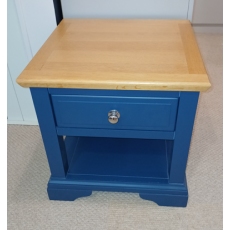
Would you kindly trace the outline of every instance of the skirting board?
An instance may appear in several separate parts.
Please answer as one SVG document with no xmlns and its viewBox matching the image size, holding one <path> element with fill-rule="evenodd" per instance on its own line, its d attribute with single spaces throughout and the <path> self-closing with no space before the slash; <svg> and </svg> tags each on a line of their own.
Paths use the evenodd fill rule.
<svg viewBox="0 0 230 230">
<path fill-rule="evenodd" d="M 197 33 L 223 33 L 223 25 L 204 25 L 206 24 L 202 25 L 204 24 L 197 25 L 199 24 L 194 24 L 196 25 L 193 25 L 194 32 Z"/>
<path fill-rule="evenodd" d="M 7 120 L 7 124 L 10 125 L 38 125 L 38 121 L 27 121 L 13 120 Z"/>
</svg>

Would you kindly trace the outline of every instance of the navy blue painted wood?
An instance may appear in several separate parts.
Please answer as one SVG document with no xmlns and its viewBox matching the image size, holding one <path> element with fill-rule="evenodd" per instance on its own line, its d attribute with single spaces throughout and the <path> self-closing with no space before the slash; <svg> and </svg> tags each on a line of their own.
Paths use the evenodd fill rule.
<svg viewBox="0 0 230 230">
<path fill-rule="evenodd" d="M 111 96 L 130 97 L 155 97 L 174 98 L 178 98 L 180 94 L 180 92 L 176 91 L 156 91 L 128 90 L 107 90 L 87 89 L 69 89 L 53 88 L 49 88 L 48 90 L 51 95 L 74 95 L 101 96 Z"/>
<path fill-rule="evenodd" d="M 57 133 L 58 135 L 69 136 L 79 136 L 100 137 L 104 137 L 125 138 L 131 138 L 152 139 L 158 139 L 173 140 L 174 138 L 174 132 L 161 131 L 157 131 L 129 130 L 118 130 L 112 129 L 114 130 L 106 129 L 91 129 L 71 128 L 61 128 L 57 127 Z"/>
<path fill-rule="evenodd" d="M 65 180 L 60 180 L 52 178 L 49 181 L 47 190 L 49 195 L 49 198 L 53 200 L 61 200 L 72 201 L 80 197 L 87 196 L 91 195 L 91 191 L 105 191 L 128 192 L 139 193 L 141 198 L 155 202 L 159 205 L 163 206 L 167 206 L 184 207 L 187 205 L 188 195 L 186 180 L 184 184 L 169 184 L 168 182 L 162 183 L 151 182 L 147 183 L 143 182 L 123 182 L 115 180 L 110 176 L 106 181 L 94 180 L 96 181 L 82 180 L 78 180 L 75 178 L 68 178 Z"/>
<path fill-rule="evenodd" d="M 128 139 L 112 138 L 99 138 L 81 137 L 77 143 L 77 147 L 69 168 L 67 178 L 70 176 L 80 176 L 86 180 L 93 180 L 97 175 L 97 179 L 108 180 L 108 177 L 113 177 L 113 180 L 130 182 L 130 177 L 143 183 L 145 178 L 148 179 L 148 182 L 155 180 L 168 179 L 167 151 L 167 142 L 163 140 Z"/>
<path fill-rule="evenodd" d="M 92 193 L 92 191 L 88 190 L 81 190 L 63 189 L 55 189 L 49 188 L 47 189 L 48 195 L 50 200 L 55 200 L 70 201 L 74 201 L 75 199 L 87 196 L 90 196 Z"/>
<path fill-rule="evenodd" d="M 57 125 L 59 127 L 70 127 L 87 128 L 110 129 L 142 130 L 156 130 L 173 131 L 174 129 L 176 117 L 178 98 L 147 98 L 131 97 L 88 96 L 68 95 L 70 96 L 63 95 L 59 96 L 53 94 L 52 99 Z M 116 110 L 120 113 L 120 117 L 118 123 L 112 125 L 108 120 L 108 112 L 112 110 Z"/>
<path fill-rule="evenodd" d="M 193 127 L 196 112 L 199 95 L 199 92 L 181 92 L 178 110 L 177 122 L 176 127 L 172 158 L 171 162 L 170 171 L 170 183 L 184 183 L 184 179 L 188 156 Z"/>
<path fill-rule="evenodd" d="M 142 194 L 139 194 L 142 199 L 150 200 L 155 202 L 156 203 L 160 206 L 165 206 L 182 207 L 187 207 L 188 195 L 178 195 L 164 194 L 166 195 L 158 194 L 146 194 L 140 193 Z"/>
<path fill-rule="evenodd" d="M 171 161 L 172 157 L 173 147 L 174 141 L 172 140 L 168 140 L 167 143 L 167 152 L 168 156 L 167 154 L 168 166 L 168 170 L 170 173 L 171 165 Z"/>
<path fill-rule="evenodd" d="M 165 194 L 163 193 L 167 191 L 157 189 L 158 193 L 160 194 L 155 194 L 151 191 L 153 193 L 149 194 L 141 193 L 138 195 L 143 199 L 149 200 L 154 202 L 160 206 L 164 206 L 183 207 L 187 207 L 188 195 L 178 194 L 175 195 L 171 194 Z M 73 201 L 78 198 L 88 196 L 92 194 L 92 190 L 76 190 L 68 188 L 62 189 L 56 189 L 48 187 L 47 192 L 48 190 L 49 199 L 52 200 Z M 96 190 L 101 191 L 109 191 L 109 189 L 107 188 L 100 187 L 100 190 L 96 189 L 97 188 L 92 187 L 96 192 Z M 126 192 L 128 191 L 123 190 L 122 192 Z M 142 190 L 138 190 L 139 193 Z M 131 192 L 136 192 L 132 190 Z M 121 192 L 121 190 L 117 191 Z"/>
<path fill-rule="evenodd" d="M 77 179 L 73 176 L 69 176 L 64 180 L 51 177 L 48 184 L 48 189 L 65 189 L 80 190 L 91 191 L 89 190 L 98 191 L 105 191 L 128 192 L 133 192 L 147 194 L 157 194 L 170 195 L 168 194 L 175 195 L 188 195 L 186 180 L 186 176 L 184 184 L 169 184 L 168 181 L 162 180 L 161 183 L 153 181 L 148 183 L 137 181 L 129 181 L 131 182 L 123 181 L 117 181 L 110 177 L 106 180 L 91 180 Z M 65 195 L 68 196 L 68 194 Z"/>
<path fill-rule="evenodd" d="M 52 177 L 56 177 L 65 178 L 67 169 L 68 169 L 68 165 L 63 138 L 62 136 L 57 136 L 55 124 L 54 119 L 50 97 L 46 88 L 30 88 L 36 112 L 44 144 L 47 156 Z"/>
<path fill-rule="evenodd" d="M 168 184 L 168 162 L 167 158 L 171 155 L 167 151 L 173 149 L 170 147 L 172 141 L 158 140 L 125 139 L 107 138 L 75 138 L 75 144 L 70 144 L 69 150 L 74 152 L 72 160 L 65 180 L 56 179 L 51 177 L 47 189 L 50 199 L 55 200 L 66 200 L 71 201 L 77 198 L 90 195 L 92 191 L 105 191 L 134 192 L 139 193 L 141 198 L 153 201 L 162 206 L 176 206 L 185 207 L 187 203 L 188 195 L 186 180 L 184 184 Z"/>
<path fill-rule="evenodd" d="M 65 142 L 66 155 L 67 154 L 68 165 L 70 165 L 72 159 L 75 151 L 75 149 L 77 146 L 78 140 L 79 142 L 79 137 L 73 136 L 67 136 L 65 139 L 64 143 Z M 67 135 L 62 135 L 65 136 Z"/>
<path fill-rule="evenodd" d="M 51 200 L 73 200 L 80 197 L 88 196 L 94 191 L 111 191 L 139 193 L 141 198 L 153 201 L 160 205 L 168 206 L 183 207 L 187 206 L 188 194 L 185 172 L 193 126 L 199 94 L 198 92 L 169 92 L 147 91 L 94 90 L 72 89 L 44 89 L 32 88 L 31 91 L 47 155 L 51 172 L 47 190 Z M 107 114 L 110 109 L 120 110 L 122 119 L 124 115 L 128 119 L 121 120 L 115 125 L 109 124 Z M 65 141 L 62 136 L 66 136 Z"/>
</svg>

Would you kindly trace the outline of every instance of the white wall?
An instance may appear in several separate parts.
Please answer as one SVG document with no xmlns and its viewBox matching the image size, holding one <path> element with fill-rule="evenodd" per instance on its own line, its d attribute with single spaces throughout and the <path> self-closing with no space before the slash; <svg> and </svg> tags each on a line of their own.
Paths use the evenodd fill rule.
<svg viewBox="0 0 230 230">
<path fill-rule="evenodd" d="M 187 19 L 188 13 L 189 0 L 97 0 L 98 1 L 90 0 L 61 0 L 64 18 L 126 18 L 170 18 Z M 190 0 L 192 2 L 194 0 Z"/>
<path fill-rule="evenodd" d="M 192 20 L 193 26 L 196 32 L 203 32 L 222 33 L 223 31 L 223 0 L 195 0 Z"/>
<path fill-rule="evenodd" d="M 223 24 L 223 0 L 195 0 L 194 9 L 193 20 L 191 21 L 195 24 Z"/>
<path fill-rule="evenodd" d="M 14 88 L 11 77 L 8 67 L 7 68 L 7 96 L 8 100 L 10 97 L 10 101 L 8 101 L 7 106 L 7 115 L 8 115 L 7 119 L 19 123 L 23 121 L 22 113 L 21 112 L 18 101 Z"/>
<path fill-rule="evenodd" d="M 7 55 L 8 73 L 9 71 L 8 77 L 11 78 L 13 89 L 9 90 L 12 92 L 15 91 L 18 103 L 22 116 L 22 121 L 26 120 L 31 122 L 32 121 L 36 122 L 36 117 L 33 105 L 32 99 L 31 99 L 29 90 L 21 88 L 16 82 L 16 79 L 21 72 L 26 66 L 29 61 L 29 59 L 25 50 L 25 45 L 23 41 L 23 38 L 18 18 L 16 6 L 14 0 L 10 0 L 6 3 L 8 4 L 7 13 Z M 15 122 L 14 117 L 19 117 L 19 115 L 15 115 L 16 111 L 12 110 L 8 110 L 8 122 Z M 14 98 L 13 94 L 8 94 L 7 103 L 9 106 L 9 108 L 13 108 L 12 102 L 17 103 L 13 98 Z M 8 85 L 8 89 L 12 86 Z"/>
<path fill-rule="evenodd" d="M 24 23 L 25 23 L 32 54 L 34 56 L 43 44 L 53 31 L 56 27 L 56 21 L 53 3 L 53 0 L 19 0 L 21 3 L 22 8 L 22 12 L 24 19 Z"/>
<path fill-rule="evenodd" d="M 8 122 L 10 124 L 37 124 L 37 119 L 29 89 L 22 88 L 16 83 L 16 79 L 31 59 L 36 53 L 48 37 L 56 27 L 56 22 L 53 4 L 53 0 L 8 0 L 7 3 L 7 62 L 8 66 L 7 87 L 8 90 L 7 95 L 7 102 L 8 106 L 7 110 Z"/>
</svg>

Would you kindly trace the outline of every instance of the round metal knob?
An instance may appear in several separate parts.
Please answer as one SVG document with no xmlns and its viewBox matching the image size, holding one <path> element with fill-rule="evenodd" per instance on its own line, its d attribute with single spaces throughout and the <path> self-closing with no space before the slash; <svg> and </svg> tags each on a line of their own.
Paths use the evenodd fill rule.
<svg viewBox="0 0 230 230">
<path fill-rule="evenodd" d="M 110 112 L 109 110 L 108 117 L 108 121 L 112 124 L 116 124 L 118 121 L 120 117 L 120 113 L 116 110 L 111 110 Z"/>
</svg>

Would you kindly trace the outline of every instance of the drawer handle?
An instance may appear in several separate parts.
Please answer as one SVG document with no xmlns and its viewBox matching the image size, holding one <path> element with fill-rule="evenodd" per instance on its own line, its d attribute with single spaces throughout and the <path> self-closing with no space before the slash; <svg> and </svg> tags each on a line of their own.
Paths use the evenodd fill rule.
<svg viewBox="0 0 230 230">
<path fill-rule="evenodd" d="M 116 110 L 111 110 L 110 112 L 109 110 L 108 117 L 108 121 L 112 124 L 116 124 L 118 121 L 120 117 L 120 113 Z"/>
</svg>

